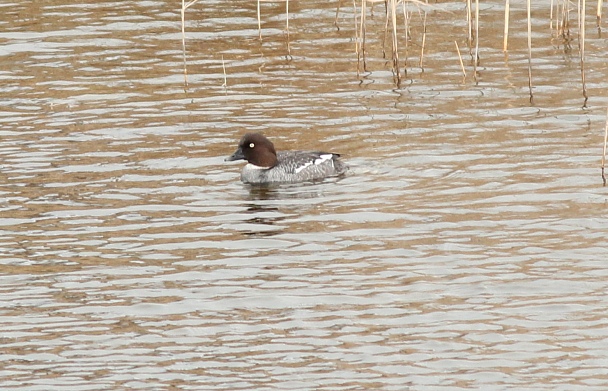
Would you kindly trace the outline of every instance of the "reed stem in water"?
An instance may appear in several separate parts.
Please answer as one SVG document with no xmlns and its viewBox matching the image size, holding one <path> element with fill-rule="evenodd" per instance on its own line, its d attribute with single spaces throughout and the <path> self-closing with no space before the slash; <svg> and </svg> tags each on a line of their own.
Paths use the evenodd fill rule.
<svg viewBox="0 0 608 391">
<path fill-rule="evenodd" d="M 463 72 L 463 78 L 467 79 L 466 78 L 466 73 L 463 62 L 460 50 L 459 49 L 459 45 L 458 47 L 457 41 L 454 41 L 458 55 L 462 72 Z"/>
<path fill-rule="evenodd" d="M 528 70 L 529 86 L 530 102 L 533 103 L 532 80 L 532 64 L 531 41 L 531 0 L 527 0 L 527 17 L 528 39 Z"/>
<path fill-rule="evenodd" d="M 608 141 L 608 108 L 607 110 L 606 120 L 605 131 L 604 139 L 603 152 L 601 162 L 601 173 L 603 182 L 603 186 L 606 186 L 607 183 L 605 175 L 605 169 L 606 153 Z"/>
<path fill-rule="evenodd" d="M 505 52 L 507 51 L 508 43 L 509 20 L 510 9 L 510 5 L 509 0 L 505 0 L 505 9 L 504 24 L 503 51 Z"/>
<path fill-rule="evenodd" d="M 579 42 L 581 74 L 582 84 L 582 91 L 584 99 L 583 107 L 585 107 L 588 100 L 585 77 L 585 26 L 586 4 L 586 0 L 582 0 L 582 2 L 579 11 Z"/>
<path fill-rule="evenodd" d="M 192 0 L 185 4 L 185 0 L 182 0 L 181 17 L 182 42 L 183 57 L 184 71 L 184 82 L 186 87 L 188 86 L 187 69 L 186 47 L 185 24 L 185 10 L 195 4 L 199 0 Z"/>
</svg>

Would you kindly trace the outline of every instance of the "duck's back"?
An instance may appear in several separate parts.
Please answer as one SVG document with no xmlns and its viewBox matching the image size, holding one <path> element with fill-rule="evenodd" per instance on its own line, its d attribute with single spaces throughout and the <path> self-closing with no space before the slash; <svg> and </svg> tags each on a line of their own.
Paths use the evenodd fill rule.
<svg viewBox="0 0 608 391">
<path fill-rule="evenodd" d="M 252 183 L 275 183 L 279 182 L 288 183 L 310 181 L 331 177 L 339 176 L 343 174 L 348 170 L 348 166 L 338 159 L 340 155 L 331 153 L 306 151 L 283 151 L 277 153 L 278 163 L 274 167 L 267 169 L 262 169 L 249 164 L 244 167 L 241 177 L 243 182 Z"/>
</svg>

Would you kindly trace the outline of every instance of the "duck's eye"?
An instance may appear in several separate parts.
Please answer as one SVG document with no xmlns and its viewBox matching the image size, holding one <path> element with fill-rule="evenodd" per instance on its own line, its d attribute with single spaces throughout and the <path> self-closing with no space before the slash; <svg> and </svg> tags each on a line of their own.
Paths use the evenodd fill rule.
<svg viewBox="0 0 608 391">
<path fill-rule="evenodd" d="M 255 144 L 254 143 L 250 143 L 249 146 L 250 148 L 254 148 Z"/>
</svg>

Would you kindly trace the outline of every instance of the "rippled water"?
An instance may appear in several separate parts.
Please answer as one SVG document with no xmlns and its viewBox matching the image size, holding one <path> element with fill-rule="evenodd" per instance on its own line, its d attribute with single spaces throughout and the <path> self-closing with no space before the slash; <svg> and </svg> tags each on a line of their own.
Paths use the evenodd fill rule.
<svg viewBox="0 0 608 391">
<path fill-rule="evenodd" d="M 509 55 L 502 54 L 502 1 L 492 1 L 481 10 L 480 61 L 476 84 L 467 48 L 463 3 L 442 3 L 428 14 L 424 68 L 419 67 L 423 20 L 414 12 L 407 52 L 407 72 L 399 88 L 381 51 L 383 8 L 378 4 L 368 19 L 367 70 L 357 78 L 352 6 L 344 3 L 334 28 L 335 2 L 290 2 L 289 54 L 284 26 L 284 3 L 262 3 L 262 42 L 258 38 L 255 2 L 201 2 L 187 11 L 188 87 L 184 86 L 179 4 L 159 1 L 105 3 L 31 2 L 3 4 L 0 20 L 0 201 L 0 389 L 56 390 L 147 389 L 214 390 L 429 390 L 492 389 L 605 390 L 608 386 L 607 192 L 601 185 L 599 165 L 608 98 L 608 50 L 589 10 L 586 74 L 589 102 L 583 107 L 576 29 L 568 43 L 549 28 L 548 3 L 534 8 L 533 103 L 529 103 L 524 5 L 514 4 Z M 262 131 L 283 149 L 322 149 L 341 153 L 352 168 L 347 178 L 320 183 L 256 188 L 239 183 L 241 165 L 223 162 L 245 131 Z M 463 52 L 467 75 L 463 78 L 453 39 Z"/>
</svg>

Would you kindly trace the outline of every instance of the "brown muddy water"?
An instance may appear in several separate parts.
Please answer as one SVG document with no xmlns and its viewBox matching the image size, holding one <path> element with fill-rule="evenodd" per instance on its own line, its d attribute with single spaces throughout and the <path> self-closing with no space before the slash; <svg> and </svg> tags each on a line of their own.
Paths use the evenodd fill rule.
<svg viewBox="0 0 608 391">
<path fill-rule="evenodd" d="M 423 19 L 415 12 L 411 17 L 411 39 L 400 54 L 409 71 L 397 88 L 387 60 L 382 59 L 383 5 L 368 14 L 367 71 L 357 77 L 352 4 L 344 3 L 334 28 L 335 1 L 290 2 L 290 55 L 284 31 L 284 3 L 262 3 L 263 42 L 258 39 L 255 1 L 203 1 L 187 11 L 189 88 L 184 88 L 179 1 L 17 2 L 0 5 L 0 212 L 0 390 L 524 390 L 608 390 L 608 203 L 607 189 L 601 186 L 600 158 L 608 97 L 608 43 L 589 9 L 586 74 L 589 102 L 583 107 L 576 29 L 568 41 L 556 35 L 549 22 L 549 2 L 536 2 L 533 11 L 533 104 L 529 101 L 524 3 L 514 3 L 509 54 L 502 53 L 503 0 L 485 2 L 480 12 L 480 62 L 476 84 L 467 43 L 464 2 L 443 2 L 428 13 L 424 68 L 419 67 Z M 352 168 L 348 177 L 321 183 L 255 188 L 239 183 L 240 164 L 223 162 L 246 131 L 263 131 L 282 149 L 322 149 L 341 153 Z M 467 76 L 463 79 L 454 40 L 462 49 Z"/>
</svg>

